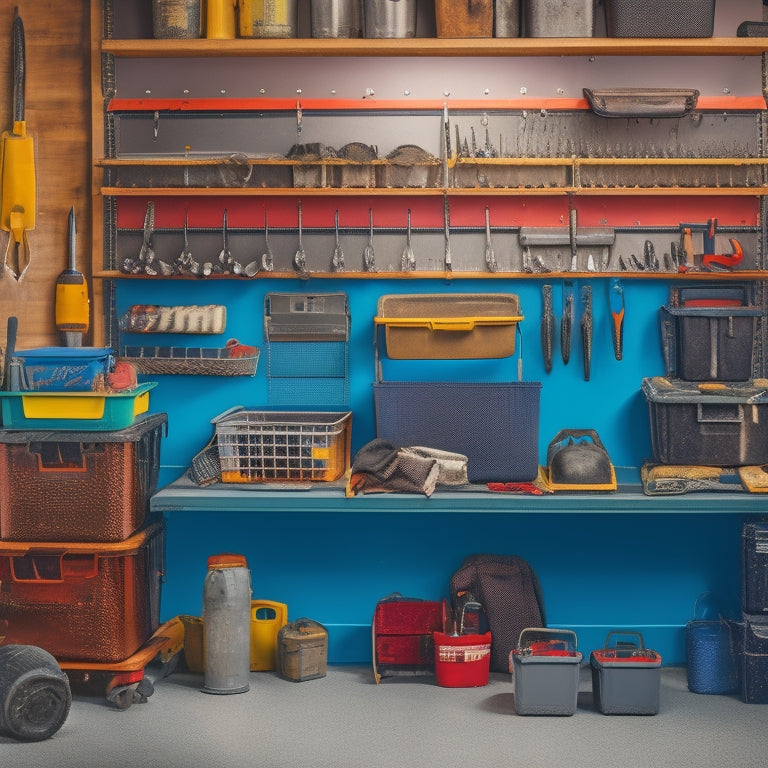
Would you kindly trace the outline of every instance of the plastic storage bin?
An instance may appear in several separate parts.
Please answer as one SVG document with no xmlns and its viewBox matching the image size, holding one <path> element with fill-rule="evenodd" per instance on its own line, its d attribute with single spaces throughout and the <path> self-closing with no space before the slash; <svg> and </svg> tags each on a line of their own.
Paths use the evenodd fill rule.
<svg viewBox="0 0 768 768">
<path fill-rule="evenodd" d="M 604 648 L 592 652 L 590 656 L 593 695 L 596 708 L 605 715 L 656 715 L 659 709 L 661 656 L 657 652 L 645 648 L 641 633 L 611 632 L 607 636 Z"/>
<path fill-rule="evenodd" d="M 660 377 L 642 379 L 642 388 L 649 406 L 652 447 L 655 461 L 665 464 L 717 466 L 726 467 L 762 464 L 768 462 L 768 389 L 753 382 L 744 384 L 696 383 Z"/>
<path fill-rule="evenodd" d="M 307 618 L 301 618 L 282 627 L 278 634 L 278 670 L 281 677 L 292 681 L 299 682 L 324 677 L 327 669 L 328 633 L 324 626 L 318 622 Z"/>
<path fill-rule="evenodd" d="M 131 390 L 116 392 L 77 392 L 73 391 L 59 392 L 0 392 L 0 409 L 2 413 L 2 424 L 6 429 L 37 430 L 104 431 L 123 429 L 132 425 L 138 416 L 149 411 L 149 391 L 156 386 L 157 382 L 146 382 Z"/>
<path fill-rule="evenodd" d="M 606 0 L 606 13 L 607 33 L 609 37 L 655 37 L 668 38 L 711 37 L 714 29 L 714 20 L 715 0 L 670 0 L 660 3 L 655 0 Z"/>
<path fill-rule="evenodd" d="M 379 298 L 378 313 L 373 322 L 385 328 L 385 341 L 387 356 L 393 359 L 459 359 L 504 358 L 514 354 L 517 325 L 522 321 L 518 297 L 513 294 L 456 294 L 448 296 L 436 294 L 417 294 L 413 295 L 386 295 Z"/>
<path fill-rule="evenodd" d="M 159 609 L 163 561 L 164 525 L 158 521 L 122 542 L 97 544 L 77 542 L 0 542 L 0 633 L 5 642 L 39 646 L 61 661 L 114 662 L 126 660 L 139 649 L 159 626 Z"/>
<path fill-rule="evenodd" d="M 48 347 L 29 350 L 15 350 L 13 360 L 20 362 L 20 389 L 24 391 L 44 391 L 51 392 L 104 390 L 107 376 L 114 364 L 113 350 L 109 348 L 71 347 Z"/>
<path fill-rule="evenodd" d="M 768 616 L 768 522 L 747 522 L 743 524 L 742 539 L 742 562 L 743 566 L 742 587 L 742 608 L 745 613 L 755 615 L 762 614 Z"/>
<path fill-rule="evenodd" d="M 221 480 L 226 483 L 286 482 L 327 482 L 336 480 L 344 474 L 350 465 L 352 412 L 280 411 L 248 410 L 239 406 L 226 411 L 212 420 L 215 428 L 221 467 Z"/>
<path fill-rule="evenodd" d="M 660 309 L 663 347 L 667 372 L 667 376 L 688 381 L 746 381 L 752 378 L 752 369 L 757 318 L 762 315 L 762 310 L 756 307 L 741 306 L 723 307 L 679 307 L 665 306 Z"/>
<path fill-rule="evenodd" d="M 124 430 L 99 433 L 0 431 L 0 538 L 17 541 L 59 541 L 116 542 L 125 540 L 143 525 L 149 509 L 149 499 L 157 487 L 161 441 L 167 425 L 167 414 L 150 415 Z"/>
<path fill-rule="evenodd" d="M 577 638 L 575 633 L 569 630 L 538 628 L 527 628 L 521 632 L 518 645 L 510 654 L 510 669 L 514 678 L 515 710 L 518 715 L 546 715 L 569 716 L 576 711 L 579 677 L 579 668 L 582 658 L 581 652 L 577 651 Z"/>
<path fill-rule="evenodd" d="M 377 436 L 403 446 L 420 445 L 460 453 L 468 457 L 467 473 L 469 481 L 475 483 L 500 482 L 529 482 L 536 478 L 538 471 L 538 438 L 541 382 L 399 382 L 379 381 L 374 384 L 375 415 Z"/>
<path fill-rule="evenodd" d="M 480 687 L 488 684 L 490 664 L 491 633 L 462 635 L 450 635 L 435 631 L 433 638 L 435 653 L 435 672 L 438 685 L 445 687 Z"/>
<path fill-rule="evenodd" d="M 740 684 L 740 696 L 745 703 L 768 704 L 768 620 L 764 617 L 753 617 L 745 616 L 743 622 L 730 622 L 733 631 L 736 661 Z"/>
</svg>

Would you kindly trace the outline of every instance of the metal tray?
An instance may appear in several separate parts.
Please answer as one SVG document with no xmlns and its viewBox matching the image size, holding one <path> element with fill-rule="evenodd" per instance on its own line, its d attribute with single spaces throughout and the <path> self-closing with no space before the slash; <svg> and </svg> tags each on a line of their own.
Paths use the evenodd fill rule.
<svg viewBox="0 0 768 768">
<path fill-rule="evenodd" d="M 583 93 L 594 113 L 604 117 L 681 117 L 693 111 L 697 104 L 699 91 L 694 89 L 668 88 L 626 88 L 598 89 L 584 88 Z"/>
</svg>

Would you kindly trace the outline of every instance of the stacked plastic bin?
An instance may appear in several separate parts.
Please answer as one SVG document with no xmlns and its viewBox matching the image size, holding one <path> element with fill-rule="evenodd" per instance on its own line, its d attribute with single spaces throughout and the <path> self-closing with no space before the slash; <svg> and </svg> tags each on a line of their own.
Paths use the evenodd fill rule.
<svg viewBox="0 0 768 768">
<path fill-rule="evenodd" d="M 150 517 L 149 501 L 157 486 L 161 442 L 167 427 L 167 414 L 129 414 L 129 426 L 109 430 L 103 419 L 73 419 L 74 429 L 60 428 L 67 423 L 67 408 L 18 429 L 6 420 L 0 432 L 0 597 L 0 643 L 38 646 L 51 653 L 65 670 L 86 669 L 81 679 L 97 676 L 98 669 L 115 670 L 146 644 L 159 625 L 159 609 L 164 550 L 164 522 Z M 67 392 L 36 392 L 55 410 L 57 397 L 66 400 Z M 91 392 L 72 392 L 75 399 L 88 396 Z"/>
<path fill-rule="evenodd" d="M 643 380 L 643 388 L 649 404 L 654 459 L 661 464 L 680 465 L 680 477 L 686 477 L 686 470 L 692 467 L 737 468 L 744 485 L 749 485 L 750 469 L 768 463 L 768 399 L 765 386 L 753 378 L 757 322 L 763 311 L 755 305 L 750 286 L 735 283 L 706 285 L 682 286 L 672 289 L 669 304 L 661 309 L 662 346 L 668 376 Z M 768 541 L 768 524 L 747 523 L 744 527 L 743 544 L 744 567 L 742 621 L 731 623 L 731 655 L 736 662 L 742 698 L 750 702 L 768 702 L 768 561 L 762 548 Z M 725 686 L 720 690 L 696 692 L 727 692 Z M 721 656 L 727 662 L 729 657 L 727 652 Z"/>
<path fill-rule="evenodd" d="M 649 404 L 652 447 L 655 461 L 661 464 L 687 466 L 735 467 L 764 464 L 768 459 L 768 421 L 765 413 L 768 403 L 765 387 L 756 386 L 753 377 L 754 341 L 761 309 L 753 304 L 750 287 L 738 284 L 682 286 L 672 289 L 669 304 L 661 308 L 661 336 L 667 376 L 643 379 L 642 387 Z"/>
<path fill-rule="evenodd" d="M 740 624 L 733 625 L 735 654 L 740 681 L 741 698 L 747 703 L 768 703 L 768 522 L 746 522 L 743 527 L 743 555 L 742 620 Z"/>
</svg>

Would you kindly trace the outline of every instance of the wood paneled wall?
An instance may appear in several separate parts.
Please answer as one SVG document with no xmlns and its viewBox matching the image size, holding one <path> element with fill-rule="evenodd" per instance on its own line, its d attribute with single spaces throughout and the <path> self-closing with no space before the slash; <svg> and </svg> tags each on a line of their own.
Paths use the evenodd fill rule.
<svg viewBox="0 0 768 768">
<path fill-rule="evenodd" d="M 28 132 L 35 139 L 38 200 L 36 227 L 29 235 L 31 265 L 21 283 L 6 273 L 0 279 L 0 346 L 5 349 L 7 316 L 15 315 L 19 322 L 18 349 L 59 344 L 54 321 L 54 299 L 56 278 L 67 265 L 68 245 L 68 213 L 71 206 L 75 206 L 78 233 L 77 266 L 87 277 L 91 270 L 90 158 L 91 154 L 89 4 L 86 0 L 0 0 L 0 130 L 9 130 L 12 123 L 12 23 L 16 6 L 24 22 L 26 41 L 26 120 Z M 0 258 L 4 257 L 7 233 L 0 232 Z"/>
</svg>

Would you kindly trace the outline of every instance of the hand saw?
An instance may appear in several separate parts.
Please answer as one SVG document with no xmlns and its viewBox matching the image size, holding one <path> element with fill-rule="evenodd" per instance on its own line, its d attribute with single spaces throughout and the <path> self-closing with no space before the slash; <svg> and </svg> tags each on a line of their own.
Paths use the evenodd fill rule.
<svg viewBox="0 0 768 768">
<path fill-rule="evenodd" d="M 25 41 L 23 24 L 17 10 L 13 23 L 13 130 L 3 132 L 0 153 L 1 176 L 0 227 L 9 234 L 4 262 L 5 268 L 18 282 L 22 279 L 30 263 L 30 255 L 26 233 L 35 227 L 36 205 L 35 151 L 32 137 L 27 135 L 25 115 Z"/>
</svg>

